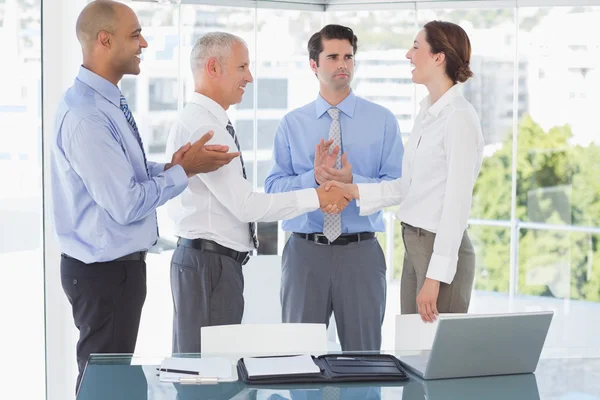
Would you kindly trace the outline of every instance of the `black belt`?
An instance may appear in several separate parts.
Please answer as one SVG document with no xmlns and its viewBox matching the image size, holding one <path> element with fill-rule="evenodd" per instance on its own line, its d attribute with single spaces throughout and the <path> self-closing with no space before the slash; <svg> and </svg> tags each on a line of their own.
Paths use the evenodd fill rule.
<svg viewBox="0 0 600 400">
<path fill-rule="evenodd" d="M 327 239 L 323 234 L 319 233 L 312 233 L 308 234 L 304 233 L 298 233 L 294 232 L 293 234 L 298 237 L 305 239 L 305 240 L 319 244 L 328 245 L 346 245 L 350 243 L 372 239 L 376 236 L 374 232 L 364 232 L 352 234 L 345 234 L 340 236 L 332 242 Z"/>
<path fill-rule="evenodd" d="M 221 245 L 213 241 L 208 240 L 204 239 L 194 239 L 178 238 L 178 246 L 180 246 L 197 249 L 197 250 L 202 251 L 214 253 L 226 256 L 231 258 L 243 265 L 247 263 L 250 257 L 250 252 L 239 252 Z"/>
<path fill-rule="evenodd" d="M 141 251 L 133 253 L 118 258 L 113 260 L 107 261 L 104 262 L 111 262 L 132 261 L 145 261 L 147 253 L 147 251 Z M 64 258 L 71 259 L 79 261 L 79 260 L 64 253 L 60 254 Z"/>
</svg>

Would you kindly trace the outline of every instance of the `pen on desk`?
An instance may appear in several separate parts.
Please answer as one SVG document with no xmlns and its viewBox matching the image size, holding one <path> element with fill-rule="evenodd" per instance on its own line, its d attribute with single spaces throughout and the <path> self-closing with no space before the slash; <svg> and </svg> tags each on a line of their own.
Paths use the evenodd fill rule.
<svg viewBox="0 0 600 400">
<path fill-rule="evenodd" d="M 200 372 L 183 370 L 166 368 L 157 368 L 158 371 L 172 373 L 176 373 L 194 375 L 200 375 Z"/>
</svg>

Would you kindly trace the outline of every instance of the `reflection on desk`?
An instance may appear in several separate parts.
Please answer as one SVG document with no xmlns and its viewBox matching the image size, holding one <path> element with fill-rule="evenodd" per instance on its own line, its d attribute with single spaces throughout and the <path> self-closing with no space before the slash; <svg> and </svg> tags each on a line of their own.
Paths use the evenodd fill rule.
<svg viewBox="0 0 600 400">
<path fill-rule="evenodd" d="M 326 399 L 359 400 L 421 400 L 456 399 L 466 400 L 483 399 L 488 400 L 511 399 L 526 400 L 549 399 L 600 399 L 600 359 L 591 355 L 598 354 L 597 349 L 587 349 L 588 357 L 542 359 L 534 374 L 429 381 L 425 382 L 413 376 L 408 381 L 385 384 L 351 383 L 325 386 L 321 385 L 288 385 L 252 387 L 240 381 L 213 385 L 184 385 L 160 382 L 157 375 L 157 368 L 163 357 L 150 357 L 119 355 L 92 355 L 84 374 L 78 400 L 269 400 L 322 400 Z"/>
<path fill-rule="evenodd" d="M 481 399 L 492 400 L 518 399 L 523 400 L 540 400 L 535 374 L 529 374 L 468 378 L 424 380 L 414 375 L 410 374 L 411 381 L 404 387 L 402 400 L 477 400 Z"/>
<path fill-rule="evenodd" d="M 86 378 L 86 382 L 81 384 L 77 399 L 94 400 L 148 400 L 148 383 L 142 366 L 122 365 L 114 365 L 109 368 L 103 368 L 93 365 L 88 365 L 85 372 Z M 102 388 L 101 392 L 97 388 Z"/>
</svg>

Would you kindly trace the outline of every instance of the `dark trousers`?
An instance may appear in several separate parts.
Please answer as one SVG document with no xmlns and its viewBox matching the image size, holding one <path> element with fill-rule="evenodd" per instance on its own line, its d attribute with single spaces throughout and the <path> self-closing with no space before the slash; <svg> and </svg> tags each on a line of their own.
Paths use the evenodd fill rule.
<svg viewBox="0 0 600 400">
<path fill-rule="evenodd" d="M 76 351 L 79 374 L 77 380 L 76 392 L 79 389 L 81 378 L 90 354 L 95 353 L 134 353 L 137 338 L 142 308 L 146 295 L 146 261 L 121 261 L 87 264 L 62 255 L 61 264 L 61 279 L 63 288 L 72 307 L 74 322 L 80 333 Z"/>
</svg>

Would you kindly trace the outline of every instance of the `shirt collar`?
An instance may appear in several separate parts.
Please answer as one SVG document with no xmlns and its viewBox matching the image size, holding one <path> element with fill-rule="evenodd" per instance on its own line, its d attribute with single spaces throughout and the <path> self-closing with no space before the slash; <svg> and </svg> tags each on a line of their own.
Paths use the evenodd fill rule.
<svg viewBox="0 0 600 400">
<path fill-rule="evenodd" d="M 119 88 L 109 81 L 81 65 L 79 71 L 77 78 L 78 80 L 87 85 L 117 107 L 120 108 L 120 102 L 121 92 Z"/>
<path fill-rule="evenodd" d="M 328 110 L 333 107 L 337 108 L 349 117 L 353 118 L 354 113 L 357 100 L 356 96 L 352 90 L 351 90 L 348 96 L 341 102 L 336 106 L 331 105 L 319 94 L 315 102 L 316 117 L 319 118 Z"/>
<path fill-rule="evenodd" d="M 226 112 L 224 108 L 212 99 L 206 96 L 196 92 L 193 92 L 189 101 L 207 109 L 218 121 L 223 127 L 227 126 L 229 119 Z"/>
<path fill-rule="evenodd" d="M 432 105 L 430 103 L 430 95 L 426 96 L 420 103 L 421 108 L 425 110 L 434 117 L 438 117 L 442 110 L 450 103 L 452 99 L 460 95 L 461 94 L 457 84 L 455 84 L 445 93 Z"/>
</svg>

